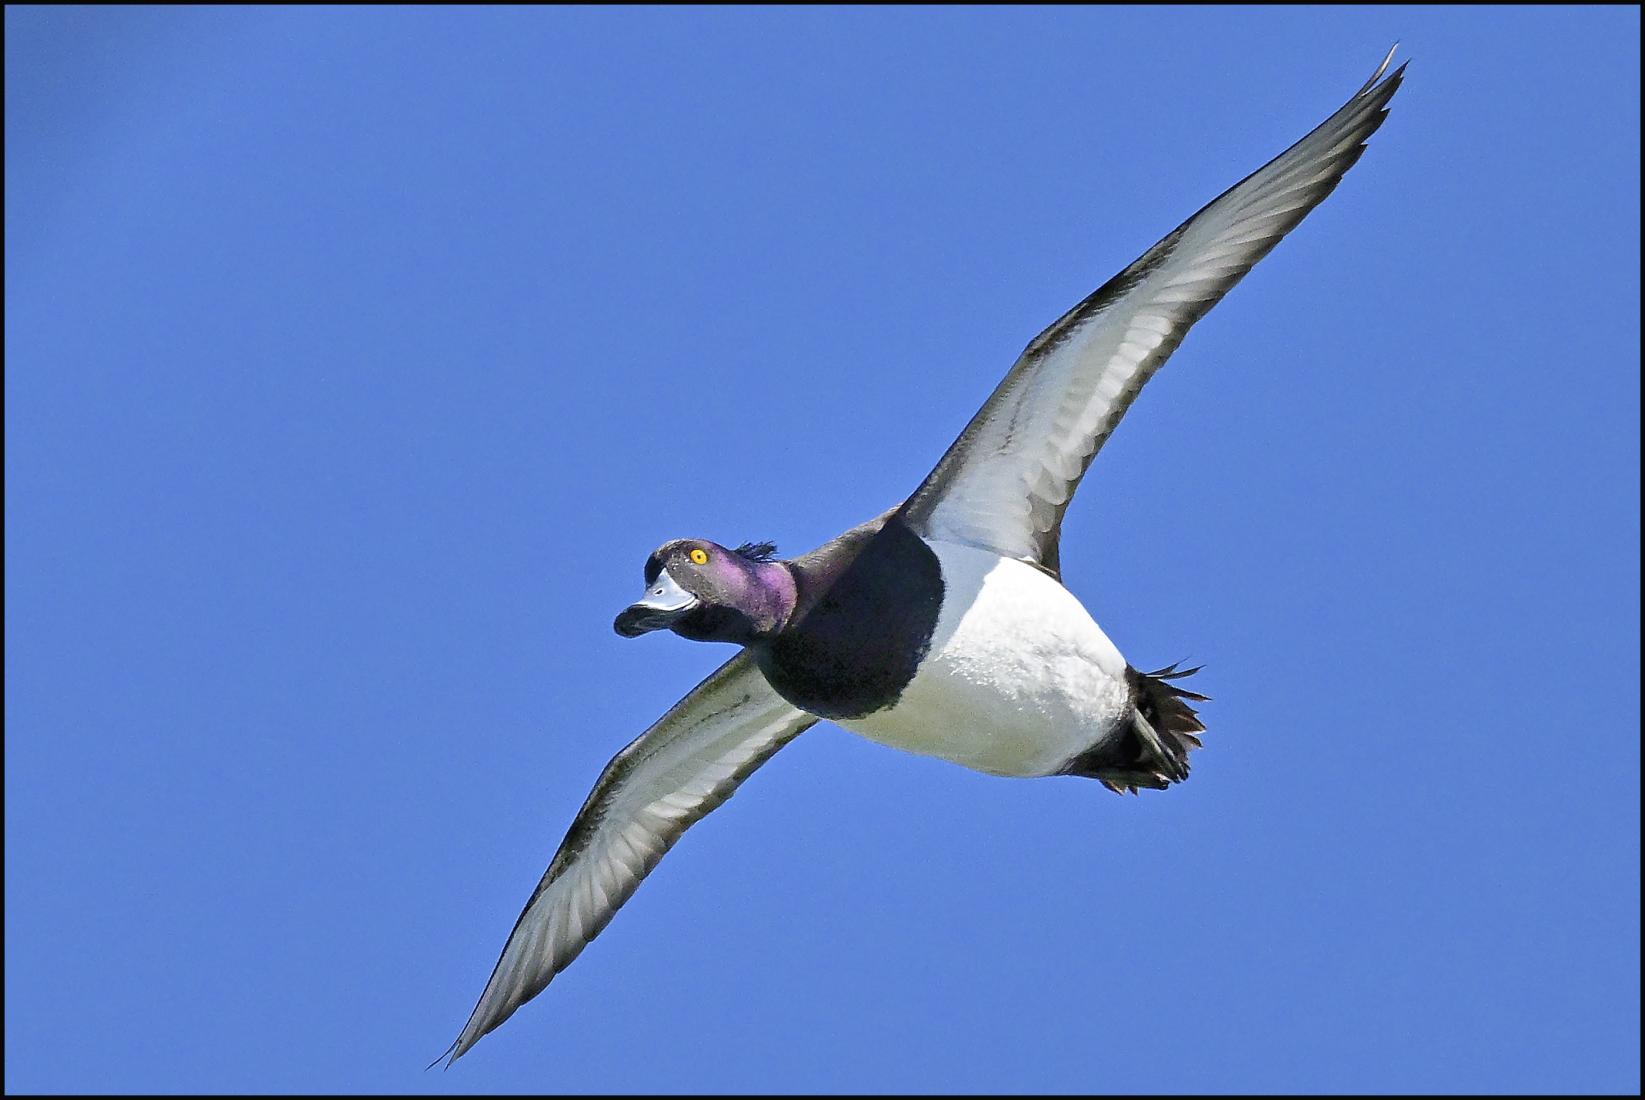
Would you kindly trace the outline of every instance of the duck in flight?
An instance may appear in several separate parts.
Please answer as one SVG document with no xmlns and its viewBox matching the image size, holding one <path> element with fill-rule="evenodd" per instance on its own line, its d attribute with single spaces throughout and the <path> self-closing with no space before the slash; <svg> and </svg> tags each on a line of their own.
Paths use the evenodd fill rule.
<svg viewBox="0 0 1645 1100">
<path fill-rule="evenodd" d="M 784 745 L 823 718 L 870 739 L 1000 776 L 1090 776 L 1114 792 L 1161 789 L 1185 779 L 1203 727 L 1189 702 L 1205 699 L 1175 682 L 1196 670 L 1137 671 L 1060 581 L 1059 533 L 1064 512 L 1089 464 L 1145 384 L 1206 312 L 1337 186 L 1382 123 L 1405 66 L 1384 77 L 1393 50 L 1367 83 L 1328 119 L 1279 156 L 1217 197 L 1036 337 L 933 470 L 905 501 L 804 556 L 780 561 L 769 544 L 727 547 L 701 539 L 677 539 L 658 548 L 646 561 L 644 595 L 615 618 L 615 630 L 628 638 L 664 628 L 691 640 L 733 642 L 741 650 L 609 761 L 523 910 L 472 1015 L 444 1057 L 454 1061 L 541 991 L 598 934 L 670 847 Z"/>
</svg>

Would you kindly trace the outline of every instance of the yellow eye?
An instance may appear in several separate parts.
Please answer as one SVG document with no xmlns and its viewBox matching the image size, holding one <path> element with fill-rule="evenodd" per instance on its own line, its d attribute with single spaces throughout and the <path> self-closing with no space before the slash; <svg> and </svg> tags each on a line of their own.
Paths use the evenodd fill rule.
<svg viewBox="0 0 1645 1100">
<path fill-rule="evenodd" d="M 692 563 L 699 565 L 703 565 L 707 563 L 709 559 L 708 553 L 700 548 L 694 548 L 689 553 L 689 557 Z"/>
</svg>

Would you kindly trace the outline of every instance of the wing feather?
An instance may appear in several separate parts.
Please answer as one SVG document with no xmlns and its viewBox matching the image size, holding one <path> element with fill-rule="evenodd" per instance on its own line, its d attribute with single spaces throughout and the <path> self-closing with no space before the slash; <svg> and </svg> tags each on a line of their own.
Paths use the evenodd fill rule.
<svg viewBox="0 0 1645 1100">
<path fill-rule="evenodd" d="M 1058 542 L 1063 514 L 1089 464 L 1146 383 L 1182 341 L 1190 327 L 1335 188 L 1385 118 L 1387 105 L 1402 81 L 1404 65 L 1382 80 L 1393 50 L 1370 79 L 1341 109 L 1292 147 L 1212 201 L 1034 339 L 987 402 L 903 508 L 902 517 L 924 536 L 975 545 L 1059 573 Z"/>
<path fill-rule="evenodd" d="M 459 1037 L 442 1057 L 454 1061 L 550 983 L 604 927 L 666 852 L 692 824 L 726 801 L 747 776 L 818 719 L 780 699 L 745 650 L 712 674 L 607 765 L 520 916 L 481 997 Z"/>
</svg>

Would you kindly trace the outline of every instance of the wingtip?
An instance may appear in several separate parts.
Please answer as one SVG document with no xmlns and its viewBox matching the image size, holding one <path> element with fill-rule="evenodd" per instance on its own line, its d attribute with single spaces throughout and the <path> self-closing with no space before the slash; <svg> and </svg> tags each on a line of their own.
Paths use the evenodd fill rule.
<svg viewBox="0 0 1645 1100">
<path fill-rule="evenodd" d="M 425 1072 L 444 1062 L 443 1069 L 449 1069 L 456 1059 L 464 1052 L 458 1049 L 459 1039 L 449 1046 L 429 1064 L 425 1068 Z"/>
<path fill-rule="evenodd" d="M 1363 95 L 1377 85 L 1387 70 L 1401 42 L 1397 41 L 1390 48 L 1381 63 L 1371 77 L 1361 88 L 1357 95 Z M 1406 63 L 1402 63 L 1398 72 L 1403 72 Z"/>
</svg>

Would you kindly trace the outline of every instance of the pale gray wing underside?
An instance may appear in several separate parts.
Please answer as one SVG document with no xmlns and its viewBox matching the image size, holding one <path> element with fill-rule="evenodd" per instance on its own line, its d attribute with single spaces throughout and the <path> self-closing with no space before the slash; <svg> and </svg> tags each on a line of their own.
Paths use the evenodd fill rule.
<svg viewBox="0 0 1645 1100">
<path fill-rule="evenodd" d="M 1058 541 L 1063 514 L 1088 466 L 1142 388 L 1180 343 L 1191 326 L 1336 187 L 1384 119 L 1388 102 L 1401 83 L 1404 65 L 1383 80 L 1392 50 L 1370 80 L 1335 114 L 1275 159 L 1219 196 L 1034 339 L 977 415 L 905 505 L 902 517 L 926 537 L 974 545 L 1059 572 Z"/>
<path fill-rule="evenodd" d="M 601 931 L 650 870 L 689 827 L 725 801 L 748 775 L 817 719 L 780 699 L 745 650 L 711 675 L 608 763 L 518 920 L 471 1017 L 447 1054 L 454 1061 L 544 988 Z"/>
</svg>

